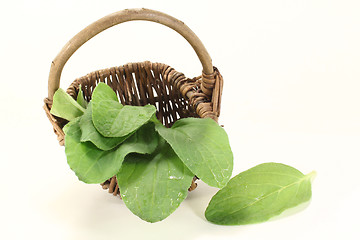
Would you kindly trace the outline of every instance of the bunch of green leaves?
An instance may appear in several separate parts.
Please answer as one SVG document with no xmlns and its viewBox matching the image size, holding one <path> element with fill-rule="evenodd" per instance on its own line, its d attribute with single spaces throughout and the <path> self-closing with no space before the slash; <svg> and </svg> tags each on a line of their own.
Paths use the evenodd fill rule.
<svg viewBox="0 0 360 240">
<path fill-rule="evenodd" d="M 101 183 L 116 175 L 122 198 L 129 209 L 143 220 L 150 222 L 161 221 L 172 213 L 186 197 L 194 175 L 210 186 L 216 187 L 221 189 L 212 199 L 205 213 L 205 218 L 216 224 L 233 225 L 252 223 L 265 221 L 289 208 L 309 200 L 311 196 L 311 185 L 310 180 L 313 174 L 305 175 L 290 166 L 274 163 L 261 164 L 230 179 L 233 167 L 233 157 L 226 132 L 211 119 L 187 118 L 176 121 L 171 128 L 166 128 L 156 118 L 156 108 L 150 104 L 142 107 L 123 105 L 119 103 L 116 93 L 106 84 L 100 82 L 94 90 L 90 103 L 86 102 L 80 89 L 76 101 L 62 89 L 58 89 L 53 98 L 52 114 L 70 121 L 64 128 L 65 136 L 65 151 L 68 163 L 79 179 L 86 183 Z"/>
<path fill-rule="evenodd" d="M 142 107 L 123 105 L 119 102 L 115 92 L 107 84 L 101 83 L 94 89 L 91 100 L 87 105 L 83 99 L 82 94 L 78 94 L 77 101 L 60 89 L 54 94 L 51 114 L 67 119 L 69 123 L 64 127 L 65 137 L 65 151 L 69 165 L 81 181 L 88 183 L 101 183 L 116 175 L 122 197 L 127 207 L 135 214 L 146 221 L 153 222 L 159 221 L 170 215 L 186 197 L 193 178 L 196 175 L 209 185 L 221 188 L 225 186 L 231 177 L 233 165 L 233 158 L 226 132 L 211 119 L 188 118 L 179 120 L 170 128 L 163 126 L 156 118 L 156 108 L 152 105 L 147 105 Z"/>
</svg>

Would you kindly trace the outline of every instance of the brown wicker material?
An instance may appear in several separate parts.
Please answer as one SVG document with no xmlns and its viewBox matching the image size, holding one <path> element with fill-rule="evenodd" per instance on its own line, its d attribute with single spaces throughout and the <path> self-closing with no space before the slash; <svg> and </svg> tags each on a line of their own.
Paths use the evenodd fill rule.
<svg viewBox="0 0 360 240">
<path fill-rule="evenodd" d="M 157 118 L 167 127 L 171 127 L 174 122 L 181 118 L 192 117 L 211 118 L 217 121 L 220 111 L 220 102 L 223 83 L 222 76 L 216 68 L 212 67 L 211 60 L 202 43 L 190 29 L 183 23 L 165 14 L 156 11 L 145 9 L 131 9 L 118 12 L 101 19 L 86 28 L 69 41 L 52 63 L 49 79 L 49 93 L 46 99 L 44 108 L 58 138 L 60 145 L 64 145 L 64 133 L 61 128 L 68 122 L 50 114 L 53 94 L 59 87 L 60 76 L 63 67 L 72 54 L 84 43 L 98 33 L 116 24 L 132 20 L 144 20 L 157 22 L 172 28 L 186 38 L 196 51 L 203 66 L 203 71 L 200 77 L 190 78 L 185 77 L 183 73 L 178 72 L 166 64 L 146 62 L 132 63 L 117 67 L 95 71 L 77 79 L 71 85 L 66 91 L 76 100 L 80 84 L 86 101 L 91 101 L 92 92 L 99 82 L 103 82 L 107 84 L 116 92 L 121 104 L 141 106 L 151 104 L 157 107 Z M 120 194 L 115 176 L 100 185 L 114 195 Z M 195 176 L 189 190 L 196 189 Z"/>
</svg>

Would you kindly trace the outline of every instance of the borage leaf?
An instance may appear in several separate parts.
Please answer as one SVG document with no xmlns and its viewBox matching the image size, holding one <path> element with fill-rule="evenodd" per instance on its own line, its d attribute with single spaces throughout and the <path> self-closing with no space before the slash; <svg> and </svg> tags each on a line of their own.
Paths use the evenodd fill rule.
<svg viewBox="0 0 360 240">
<path fill-rule="evenodd" d="M 142 219 L 149 222 L 155 222 L 163 220 L 173 212 L 186 197 L 193 178 L 193 175 L 177 156 L 168 144 L 161 138 L 161 142 L 153 154 L 149 155 L 131 154 L 127 156 L 117 176 L 121 195 L 127 207 L 136 215 Z"/>
<path fill-rule="evenodd" d="M 154 129 L 153 123 L 146 124 L 118 147 L 109 151 L 104 151 L 99 149 L 90 142 L 80 142 L 81 134 L 81 130 L 79 124 L 80 118 L 68 123 L 65 138 L 65 151 L 70 168 L 73 170 L 80 180 L 86 183 L 101 183 L 115 175 L 119 170 L 126 155 L 133 152 L 147 154 L 153 153 L 158 143 L 158 136 Z"/>
<path fill-rule="evenodd" d="M 276 163 L 265 163 L 259 165 L 239 174 L 230 180 L 226 187 L 217 192 L 210 202 L 205 213 L 206 219 L 214 223 L 224 225 L 241 225 L 262 222 L 266 221 L 272 217 L 278 215 L 288 208 L 294 207 L 304 202 L 308 201 L 311 197 L 311 179 L 315 173 L 313 172 L 307 175 L 302 174 L 301 172 L 287 165 Z"/>
<path fill-rule="evenodd" d="M 58 117 L 60 117 L 69 121 L 70 121 L 84 114 L 85 109 L 68 94 L 62 89 L 60 87 L 55 93 L 53 97 L 53 102 L 52 107 L 50 113 Z"/>
<path fill-rule="evenodd" d="M 86 109 L 88 104 L 88 103 L 85 99 L 83 93 L 81 85 L 79 85 L 79 88 L 77 97 L 77 101 L 79 104 L 80 105 L 84 108 Z"/>
<path fill-rule="evenodd" d="M 81 142 L 85 142 L 89 141 L 91 142 L 97 147 L 102 150 L 110 150 L 112 149 L 124 141 L 134 133 L 131 133 L 127 135 L 128 136 L 113 138 L 109 137 L 105 137 L 100 134 L 94 126 L 92 119 L 92 103 L 90 102 L 83 116 L 81 117 L 80 122 L 80 126 L 82 134 L 81 137 Z"/>
<path fill-rule="evenodd" d="M 156 129 L 159 133 L 171 146 L 175 152 L 187 167 L 204 182 L 211 186 L 218 187 L 224 187 L 231 177 L 233 166 L 233 155 L 231 150 L 226 132 L 212 119 L 188 118 L 177 120 L 171 128 L 167 128 L 160 124 L 156 124 Z"/>
<path fill-rule="evenodd" d="M 99 132 L 104 136 L 109 137 L 122 137 L 127 135 L 135 131 L 140 127 L 149 121 L 151 117 L 155 114 L 156 108 L 152 105 L 147 105 L 142 107 L 138 106 L 124 106 L 118 102 L 116 94 L 109 86 L 104 83 L 99 83 L 95 89 L 92 96 L 92 117 L 94 125 Z"/>
</svg>

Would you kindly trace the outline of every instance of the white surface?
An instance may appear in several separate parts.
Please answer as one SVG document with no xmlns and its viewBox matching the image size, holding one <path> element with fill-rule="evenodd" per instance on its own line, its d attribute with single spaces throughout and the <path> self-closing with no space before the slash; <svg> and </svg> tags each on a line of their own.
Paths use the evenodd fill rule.
<svg viewBox="0 0 360 240">
<path fill-rule="evenodd" d="M 2 81 L 0 99 L 1 108 L 0 129 L 1 136 L 0 199 L 0 239 L 227 239 L 358 239 L 360 190 L 358 170 L 360 166 L 360 28 L 359 1 L 288 1 L 55 1 L 34 1 L 2 1 L 0 12 L 1 28 L 0 61 Z M 175 213 L 160 223 L 150 224 L 142 221 L 128 211 L 120 200 L 105 192 L 97 185 L 87 185 L 79 182 L 67 165 L 63 147 L 59 147 L 42 107 L 42 101 L 47 95 L 47 78 L 51 61 L 70 38 L 90 23 L 112 12 L 130 7 L 147 7 L 165 12 L 185 22 L 202 40 L 223 76 L 225 83 L 220 123 L 225 125 L 235 156 L 234 175 L 260 163 L 274 161 L 291 165 L 306 173 L 315 170 L 319 173 L 313 185 L 313 199 L 309 206 L 299 213 L 261 224 L 229 227 L 209 224 L 202 214 L 215 190 L 201 183 Z M 157 24 L 145 22 L 135 22 L 117 26 L 97 36 L 76 52 L 64 68 L 61 85 L 64 89 L 77 77 L 98 69 L 144 60 L 164 62 L 189 76 L 200 75 L 201 66 L 190 46 L 173 31 Z"/>
</svg>

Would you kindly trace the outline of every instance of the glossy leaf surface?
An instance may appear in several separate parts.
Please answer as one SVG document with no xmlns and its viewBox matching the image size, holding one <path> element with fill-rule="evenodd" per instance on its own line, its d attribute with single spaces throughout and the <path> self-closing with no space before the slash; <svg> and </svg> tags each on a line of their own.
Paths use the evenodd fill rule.
<svg viewBox="0 0 360 240">
<path fill-rule="evenodd" d="M 51 108 L 50 113 L 58 117 L 60 117 L 69 121 L 70 121 L 82 115 L 84 115 L 83 114 L 85 110 L 82 106 L 63 90 L 63 89 L 59 88 L 55 93 L 53 97 L 53 104 Z"/>
<path fill-rule="evenodd" d="M 94 125 L 99 132 L 106 137 L 122 137 L 127 135 L 135 131 L 140 127 L 149 121 L 151 117 L 155 114 L 156 108 L 152 105 L 147 105 L 143 107 L 137 106 L 124 106 L 120 103 L 118 101 L 116 94 L 109 86 L 104 83 L 99 83 L 95 89 L 92 96 L 92 106 L 93 108 L 92 117 Z"/>
<path fill-rule="evenodd" d="M 132 133 L 128 135 L 127 136 L 114 138 L 110 137 L 105 137 L 100 134 L 95 127 L 92 120 L 92 103 L 90 102 L 83 116 L 81 117 L 80 122 L 80 126 L 82 134 L 81 137 L 81 142 L 85 142 L 89 141 L 91 142 L 97 147 L 102 150 L 110 150 L 117 146 L 127 139 L 127 138 L 131 136 Z"/>
<path fill-rule="evenodd" d="M 86 183 L 101 183 L 117 174 L 126 155 L 133 152 L 140 153 L 152 153 L 155 149 L 158 143 L 158 139 L 152 122 L 141 128 L 133 135 L 121 144 L 119 147 L 109 151 L 105 151 L 98 149 L 95 145 L 90 142 L 80 142 L 81 134 L 81 130 L 79 124 L 79 119 L 76 120 L 68 123 L 65 139 L 65 151 L 70 168 L 73 170 L 80 180 Z"/>
<path fill-rule="evenodd" d="M 213 119 L 189 118 L 177 120 L 171 128 L 167 128 L 160 124 L 156 124 L 156 129 L 159 133 L 171 146 L 175 152 L 187 167 L 197 176 L 208 185 L 221 188 L 224 187 L 231 177 L 233 166 L 233 156 L 226 133 Z"/>
<path fill-rule="evenodd" d="M 121 195 L 127 207 L 136 215 L 142 219 L 149 222 L 155 222 L 163 220 L 173 212 L 187 196 L 188 189 L 193 179 L 193 175 L 177 156 L 168 144 L 163 139 L 154 153 L 150 155 L 130 154 L 126 158 L 117 177 L 119 183 Z"/>
<path fill-rule="evenodd" d="M 314 172 L 307 175 L 302 174 L 301 172 L 287 165 L 276 163 L 264 163 L 239 174 L 230 180 L 227 186 L 217 192 L 210 202 L 205 213 L 207 220 L 214 223 L 224 225 L 239 225 L 263 222 L 281 213 L 288 208 L 294 207 L 306 201 L 310 200 L 312 194 L 311 189 L 311 179 L 314 175 Z"/>
</svg>

